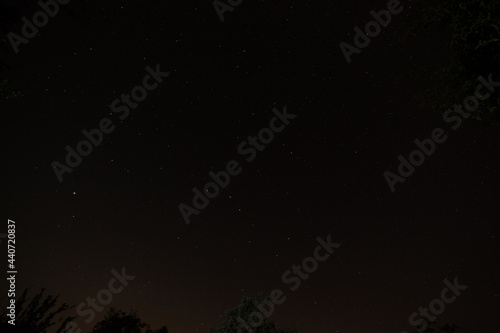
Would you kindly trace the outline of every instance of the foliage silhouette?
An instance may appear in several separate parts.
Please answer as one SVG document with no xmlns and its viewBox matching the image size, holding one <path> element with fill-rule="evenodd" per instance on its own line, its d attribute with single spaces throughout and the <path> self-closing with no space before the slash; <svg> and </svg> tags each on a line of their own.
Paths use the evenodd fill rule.
<svg viewBox="0 0 500 333">
<path fill-rule="evenodd" d="M 423 96 L 417 96 L 417 98 L 424 101 L 422 105 L 431 107 L 435 110 L 443 112 L 455 103 L 460 103 L 465 97 L 474 93 L 474 89 L 478 84 L 477 77 L 482 76 L 487 78 L 491 72 L 494 81 L 500 81 L 500 16 L 495 13 L 500 13 L 500 1 L 468 0 L 442 0 L 432 4 L 421 20 L 410 29 L 409 36 L 414 37 L 426 30 L 428 34 L 435 34 L 436 29 L 450 32 L 449 47 L 451 54 L 444 65 L 436 71 L 436 68 L 420 69 L 418 76 L 429 78 L 433 76 L 433 86 L 428 89 Z M 497 91 L 485 101 L 481 102 L 478 110 L 472 114 L 474 118 L 489 124 L 497 124 L 500 119 L 500 95 Z"/>
<path fill-rule="evenodd" d="M 438 326 L 437 322 L 435 321 L 431 321 L 427 319 L 422 319 L 424 320 L 423 325 L 420 326 L 415 333 L 455 333 L 459 328 L 457 325 L 453 324 L 446 324 L 443 326 Z"/>
<path fill-rule="evenodd" d="M 54 322 L 55 317 L 72 308 L 65 303 L 56 308 L 59 296 L 45 295 L 45 290 L 43 287 L 40 292 L 31 298 L 27 298 L 28 289 L 25 289 L 16 302 L 16 313 L 15 326 L 8 323 L 10 319 L 7 315 L 10 311 L 4 305 L 5 311 L 1 312 L 0 327 L 0 332 L 26 333 L 62 333 L 67 324 L 72 321 L 75 317 L 68 316 L 64 318 L 60 318 Z M 49 329 L 57 325 L 55 332 L 52 328 L 50 332 Z"/>
<path fill-rule="evenodd" d="M 114 308 L 110 308 L 102 321 L 98 322 L 94 327 L 91 333 L 168 333 L 168 329 L 164 326 L 157 330 L 152 330 L 149 324 L 143 322 L 138 315 L 136 311 L 132 311 L 128 314 L 121 310 L 118 310 Z"/>
<path fill-rule="evenodd" d="M 223 317 L 223 323 L 217 328 L 211 328 L 210 333 L 237 333 L 250 332 L 242 326 L 238 320 L 240 318 L 248 322 L 248 318 L 251 313 L 258 311 L 254 304 L 254 302 L 260 303 L 265 300 L 269 300 L 269 298 L 264 298 L 260 296 L 252 298 L 244 296 L 240 303 L 237 307 L 226 312 Z M 264 316 L 264 320 L 262 324 L 257 327 L 252 328 L 254 333 L 297 333 L 296 328 L 288 329 L 277 329 L 274 323 Z"/>
</svg>

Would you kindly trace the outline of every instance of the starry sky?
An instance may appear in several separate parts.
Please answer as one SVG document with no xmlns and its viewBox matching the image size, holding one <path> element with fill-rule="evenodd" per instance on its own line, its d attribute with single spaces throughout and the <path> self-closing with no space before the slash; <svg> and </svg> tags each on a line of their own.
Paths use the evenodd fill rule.
<svg viewBox="0 0 500 333">
<path fill-rule="evenodd" d="M 447 278 L 469 286 L 439 317 L 439 323 L 454 322 L 465 332 L 499 331 L 498 237 L 499 129 L 467 120 L 461 129 L 453 132 L 438 113 L 420 106 L 416 95 L 435 82 L 432 74 L 413 79 L 422 67 L 447 63 L 449 31 L 436 30 L 408 39 L 404 34 L 429 6 L 427 1 L 401 1 L 404 8 L 348 65 L 338 45 L 342 42 L 353 44 L 355 26 L 363 27 L 371 18 L 369 11 L 386 9 L 386 2 L 316 1 L 244 1 L 220 20 L 210 1 L 172 2 L 111 0 L 101 3 L 79 0 L 60 7 L 60 12 L 15 54 L 4 33 L 1 57 L 9 66 L 2 75 L 25 94 L 20 100 L 2 101 L 2 123 L 5 136 L 4 219 L 16 220 L 18 278 L 19 288 L 45 288 L 75 306 L 107 286 L 114 270 L 125 270 L 136 278 L 105 307 L 137 310 L 142 319 L 155 327 L 166 325 L 171 332 L 206 332 L 219 325 L 224 312 L 238 305 L 243 296 L 267 295 L 275 288 L 286 290 L 287 302 L 278 306 L 272 318 L 280 328 L 295 324 L 301 333 L 368 333 L 412 331 L 407 317 L 439 296 Z M 396 171 L 399 155 L 408 156 L 415 148 L 414 140 L 428 138 L 434 128 L 444 128 L 449 137 L 393 194 L 383 175 L 386 170 Z M 55 161 L 64 162 L 68 145 L 74 148 L 84 137 L 81 130 L 97 128 L 102 118 L 110 118 L 115 129 L 59 183 L 51 164 Z M 242 171 L 186 225 L 178 206 L 182 203 L 192 206 L 193 188 L 201 188 L 231 160 L 239 161 Z M 319 236 L 342 244 L 294 293 L 282 282 L 281 274 L 313 253 Z M 282 111 L 297 115 L 250 163 L 238 151 L 239 144 L 269 125 L 274 109 Z M 170 74 L 123 120 L 109 106 L 142 82 L 148 67 L 157 67 Z M 31 17 L 39 9 L 35 2 L 4 1 L 16 10 L 7 27 L 19 35 L 23 16 Z M 101 316 L 88 325 L 80 316 L 76 322 L 87 333 Z"/>
</svg>

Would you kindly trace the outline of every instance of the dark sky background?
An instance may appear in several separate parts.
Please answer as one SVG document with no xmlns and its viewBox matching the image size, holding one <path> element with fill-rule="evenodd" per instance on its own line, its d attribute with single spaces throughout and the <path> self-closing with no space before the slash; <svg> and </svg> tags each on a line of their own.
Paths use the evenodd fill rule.
<svg viewBox="0 0 500 333">
<path fill-rule="evenodd" d="M 288 298 L 271 317 L 281 327 L 296 324 L 300 333 L 370 333 L 411 331 L 408 316 L 440 295 L 444 279 L 457 279 L 469 288 L 439 316 L 439 323 L 453 322 L 462 327 L 461 332 L 493 332 L 499 329 L 498 195 L 499 129 L 469 120 L 456 132 L 443 122 L 441 115 L 419 105 L 414 97 L 436 82 L 432 75 L 418 79 L 411 78 L 422 66 L 445 64 L 449 57 L 447 32 L 434 30 L 405 41 L 403 36 L 429 6 L 425 1 L 401 1 L 405 9 L 348 65 L 338 45 L 342 41 L 353 44 L 353 28 L 372 20 L 368 12 L 386 8 L 385 1 L 244 1 L 221 23 L 210 1 L 107 1 L 103 3 L 72 0 L 16 55 L 6 42 L 1 58 L 11 66 L 2 73 L 26 95 L 17 101 L 3 102 L 1 114 L 4 136 L 5 217 L 16 221 L 17 241 L 18 289 L 45 287 L 66 302 L 77 305 L 107 286 L 113 268 L 137 276 L 106 308 L 137 309 L 142 319 L 156 327 L 166 325 L 171 332 L 205 332 L 221 323 L 221 314 L 239 304 L 241 298 L 281 288 Z M 209 180 L 208 172 L 222 170 L 232 158 L 242 162 L 243 171 L 187 226 L 177 207 L 179 203 L 191 204 L 193 186 L 200 188 Z M 399 155 L 407 156 L 415 149 L 414 140 L 427 138 L 439 126 L 449 133 L 449 139 L 392 194 L 382 174 L 387 170 L 396 171 Z M 51 165 L 54 160 L 64 162 L 66 144 L 74 147 L 83 137 L 81 130 L 96 128 L 103 117 L 112 119 L 117 128 L 59 184 Z M 343 245 L 293 292 L 280 280 L 283 272 L 312 254 L 317 239 L 329 235 Z M 142 82 L 146 66 L 157 66 L 171 75 L 122 121 L 108 108 L 112 101 Z M 249 164 L 237 152 L 238 144 L 270 123 L 273 108 L 299 115 Z M 20 34 L 22 16 L 32 17 L 38 5 L 16 5 L 18 17 L 7 27 Z M 89 324 L 77 320 L 84 332 L 90 331 L 97 320 Z"/>
</svg>

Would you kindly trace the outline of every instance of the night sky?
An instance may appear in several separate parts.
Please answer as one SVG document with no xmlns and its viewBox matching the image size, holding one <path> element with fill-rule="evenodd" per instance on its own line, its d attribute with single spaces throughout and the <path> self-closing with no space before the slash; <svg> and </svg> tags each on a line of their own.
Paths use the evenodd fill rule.
<svg viewBox="0 0 500 333">
<path fill-rule="evenodd" d="M 34 292 L 43 287 L 69 304 L 78 305 L 107 287 L 115 269 L 135 277 L 90 324 L 80 315 L 75 322 L 87 333 L 109 308 L 136 309 L 142 319 L 155 327 L 166 325 L 171 333 L 206 332 L 220 324 L 224 312 L 237 306 L 243 296 L 268 295 L 274 288 L 283 290 L 287 299 L 271 317 L 280 328 L 295 324 L 300 333 L 372 333 L 414 331 L 407 320 L 411 314 L 440 296 L 445 279 L 468 286 L 438 317 L 438 323 L 456 323 L 463 332 L 494 332 L 499 330 L 499 196 L 500 130 L 470 119 L 464 121 L 460 129 L 454 131 L 439 113 L 420 106 L 417 95 L 436 82 L 432 73 L 415 78 L 422 67 L 447 63 L 449 32 L 436 29 L 409 39 L 404 34 L 422 15 L 430 3 L 423 1 L 400 1 L 404 9 L 348 64 L 338 44 L 354 42 L 354 28 L 373 20 L 368 12 L 387 9 L 387 1 L 244 1 L 220 19 L 211 1 L 117 1 L 94 2 L 75 0 L 67 4 L 16 53 L 3 33 L 0 55 L 9 66 L 1 74 L 25 94 L 21 99 L 2 101 L 2 128 L 5 136 L 3 218 L 16 221 L 18 291 L 30 286 Z M 435 128 L 442 128 L 448 137 L 404 183 L 397 183 L 393 193 L 383 175 L 386 170 L 397 174 L 399 154 L 407 157 L 416 147 L 414 140 L 430 138 Z M 52 167 L 54 160 L 66 165 L 66 145 L 76 149 L 77 144 L 106 117 L 114 128 L 71 173 L 63 173 L 61 183 Z M 219 173 L 234 159 L 241 169 L 208 205 L 185 221 L 178 206 L 182 203 L 193 207 L 193 187 L 201 190 L 211 179 L 209 172 Z M 282 274 L 314 253 L 318 237 L 326 238 L 342 245 L 293 291 L 282 279 Z M 148 68 L 169 72 L 125 118 L 125 111 L 113 112 L 112 103 L 143 83 Z M 297 116 L 269 142 L 254 149 L 255 159 L 239 152 L 239 147 L 262 130 L 282 110 Z M 31 19 L 40 8 L 35 1 L 4 1 L 16 8 L 8 30 L 20 35 L 23 15 Z M 493 78 L 500 82 L 500 73 L 493 73 Z M 0 232 L 7 233 L 6 222 Z"/>
</svg>

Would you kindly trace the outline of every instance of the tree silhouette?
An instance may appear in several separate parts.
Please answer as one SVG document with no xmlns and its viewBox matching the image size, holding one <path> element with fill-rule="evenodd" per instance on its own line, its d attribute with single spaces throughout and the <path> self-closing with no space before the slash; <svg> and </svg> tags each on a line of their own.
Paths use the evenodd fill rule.
<svg viewBox="0 0 500 333">
<path fill-rule="evenodd" d="M 19 90 L 14 88 L 13 88 L 7 79 L 5 79 L 0 81 L 0 100 L 11 100 L 20 98 L 25 95 Z"/>
<path fill-rule="evenodd" d="M 438 326 L 437 322 L 435 321 L 431 321 L 427 319 L 423 319 L 423 324 L 414 332 L 417 333 L 455 333 L 459 328 L 457 325 L 448 323 L 443 326 Z"/>
<path fill-rule="evenodd" d="M 249 326 L 246 328 L 241 324 L 241 320 L 248 322 L 250 314 L 258 311 L 254 303 L 260 304 L 265 300 L 269 300 L 269 298 L 264 298 L 260 296 L 252 298 L 244 296 L 240 303 L 237 307 L 226 312 L 223 317 L 223 323 L 217 328 L 211 328 L 210 333 L 244 333 L 248 332 L 263 333 L 297 333 L 296 328 L 288 329 L 277 329 L 274 323 L 264 316 L 262 316 L 264 319 L 262 323 L 256 327 Z"/>
<path fill-rule="evenodd" d="M 18 18 L 17 11 L 13 6 L 8 6 L 4 4 L 0 4 L 0 35 L 1 33 L 0 42 L 0 52 L 5 52 L 9 51 L 9 43 L 6 36 L 9 32 L 8 25 L 14 22 L 14 19 Z M 16 99 L 21 97 L 24 95 L 17 89 L 13 88 L 7 79 L 2 79 L 0 82 L 0 100 L 5 100 Z M 10 65 L 0 59 L 0 70 L 2 70 L 10 68 Z"/>
<path fill-rule="evenodd" d="M 494 81 L 500 81 L 500 16 L 495 13 L 500 12 L 500 1 L 469 0 L 442 0 L 432 4 L 422 19 L 410 29 L 410 36 L 414 37 L 428 29 L 427 33 L 434 34 L 437 28 L 451 32 L 449 43 L 451 55 L 439 69 L 431 68 L 433 74 L 419 68 L 420 76 L 433 77 L 434 86 L 430 87 L 423 96 L 417 96 L 420 100 L 424 99 L 423 105 L 431 107 L 439 111 L 443 111 L 449 108 L 451 104 L 457 103 L 467 96 L 473 94 L 475 88 L 478 84 L 477 78 L 481 76 L 486 77 L 492 72 Z M 497 88 L 496 93 L 485 101 L 480 103 L 480 108 L 472 115 L 479 120 L 484 120 L 489 123 L 497 123 L 500 118 L 500 95 Z"/>
<path fill-rule="evenodd" d="M 104 319 L 95 325 L 91 333 L 169 333 L 165 326 L 157 330 L 151 330 L 150 325 L 143 322 L 138 315 L 136 311 L 132 311 L 128 314 L 121 310 L 110 308 L 106 314 Z"/>
<path fill-rule="evenodd" d="M 59 296 L 45 295 L 45 289 L 42 288 L 40 292 L 31 298 L 27 298 L 28 289 L 25 289 L 22 294 L 16 302 L 15 314 L 16 312 L 15 326 L 8 323 L 10 319 L 7 315 L 10 311 L 4 305 L 5 311 L 1 312 L 0 327 L 0 332 L 26 333 L 49 333 L 48 329 L 58 325 L 55 333 L 62 333 L 67 324 L 72 321 L 75 317 L 68 316 L 64 318 L 60 318 L 56 321 L 53 320 L 63 312 L 72 308 L 65 303 L 56 308 Z M 54 332 L 52 328 L 50 333 Z"/>
</svg>

